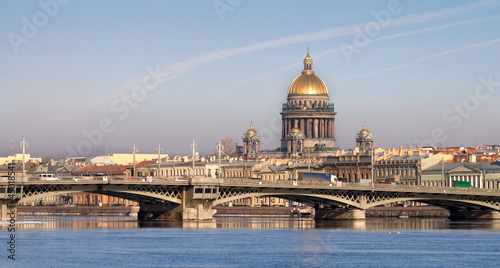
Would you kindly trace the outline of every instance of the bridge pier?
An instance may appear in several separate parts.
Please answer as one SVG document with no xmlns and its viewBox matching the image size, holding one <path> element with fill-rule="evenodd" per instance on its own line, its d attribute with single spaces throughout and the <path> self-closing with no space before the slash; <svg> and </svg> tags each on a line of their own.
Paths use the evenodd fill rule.
<svg viewBox="0 0 500 268">
<path fill-rule="evenodd" d="M 212 209 L 213 200 L 212 202 L 205 202 L 205 200 L 201 200 L 200 202 L 190 202 L 182 214 L 182 220 L 188 221 L 193 220 L 212 220 L 213 215 L 216 213 L 216 210 Z"/>
<path fill-rule="evenodd" d="M 212 220 L 213 216 L 217 211 L 212 208 L 214 201 L 218 198 L 219 184 L 220 184 L 218 179 L 206 178 L 193 178 L 191 181 L 192 186 L 184 188 L 182 192 L 182 204 L 162 205 L 144 204 L 140 204 L 140 209 L 138 215 L 138 220 L 172 220 L 195 221 Z"/>
<path fill-rule="evenodd" d="M 341 220 L 364 220 L 366 219 L 365 211 L 367 210 L 357 209 L 356 209 L 334 208 L 336 209 L 316 209 L 315 212 L 315 219 L 320 219 Z"/>
<path fill-rule="evenodd" d="M 144 204 L 140 204 L 140 209 L 138 213 L 138 220 L 181 220 L 185 221 L 202 220 L 212 220 L 213 215 L 216 213 L 216 210 L 212 209 L 213 202 L 206 202 L 206 200 L 201 200 L 199 201 L 192 201 L 186 204 L 186 206 L 176 204 L 174 205 L 160 205 Z"/>
<path fill-rule="evenodd" d="M 140 208 L 138 214 L 138 220 L 182 220 L 183 218 L 182 205 L 175 204 L 175 205 L 144 204 L 140 204 Z"/>
<path fill-rule="evenodd" d="M 457 210 L 450 210 L 450 214 L 449 218 L 452 219 L 469 219 L 490 220 L 500 220 L 500 212 L 496 211 L 484 211 L 476 210 L 478 211 L 471 210 L 473 211 Z"/>
<path fill-rule="evenodd" d="M 138 220 L 182 220 L 186 221 L 199 220 L 212 220 L 213 215 L 217 212 L 213 209 L 210 202 L 206 204 L 200 203 L 194 203 L 183 209 L 181 205 L 170 206 L 160 205 L 141 204 L 140 209 L 138 215 Z"/>
<path fill-rule="evenodd" d="M 16 221 L 18 220 L 18 216 L 17 203 L 12 203 L 10 200 L 2 199 L 0 201 L 0 221 L 8 221 L 12 220 Z"/>
</svg>

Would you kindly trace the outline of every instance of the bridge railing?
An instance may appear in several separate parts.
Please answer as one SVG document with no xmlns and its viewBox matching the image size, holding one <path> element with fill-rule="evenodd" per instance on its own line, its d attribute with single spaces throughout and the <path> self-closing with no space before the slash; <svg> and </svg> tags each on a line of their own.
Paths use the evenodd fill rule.
<svg viewBox="0 0 500 268">
<path fill-rule="evenodd" d="M 259 179 L 231 178 L 222 179 L 221 185 L 230 186 L 256 186 L 260 185 L 265 186 L 285 186 L 294 187 L 292 186 L 331 188 L 344 188 L 365 190 L 366 189 L 375 189 L 379 190 L 384 189 L 424 191 L 432 192 L 453 193 L 489 193 L 489 192 L 498 194 L 500 191 L 499 189 L 473 188 L 449 187 L 424 186 L 416 185 L 391 184 L 367 183 L 355 183 L 343 182 L 341 186 L 337 186 L 336 182 L 320 181 L 303 181 L 281 180 L 263 180 Z M 128 183 L 157 183 L 175 185 L 186 185 L 192 181 L 188 178 L 180 177 L 176 178 L 168 177 L 148 177 L 128 177 L 124 178 L 108 176 L 107 181 L 111 183 L 127 182 Z M 37 181 L 47 183 L 70 182 L 79 182 L 86 183 L 94 181 L 97 183 L 103 183 L 102 177 L 96 179 L 96 177 L 78 176 L 58 176 L 58 180 L 41 180 L 36 177 L 25 177 L 21 181 Z"/>
<path fill-rule="evenodd" d="M 115 181 L 146 182 L 174 182 L 172 181 L 185 182 L 190 180 L 184 177 L 172 177 L 164 178 L 166 177 L 160 178 L 151 178 L 151 180 L 147 177 L 128 177 L 106 176 L 57 176 L 53 179 L 41 179 L 38 177 L 31 176 L 29 177 L 25 177 L 21 180 L 26 181 L 41 181 L 49 183 L 55 182 L 56 183 L 61 181 L 65 182 L 70 181 Z"/>
<path fill-rule="evenodd" d="M 341 186 L 337 186 L 335 182 L 321 181 L 301 181 L 279 180 L 276 181 L 270 180 L 242 179 L 226 179 L 222 185 L 233 185 L 237 184 L 242 185 L 284 186 L 310 186 L 330 188 L 343 188 L 380 189 L 392 189 L 424 191 L 429 191 L 449 193 L 480 192 L 482 193 L 491 192 L 499 193 L 500 189 L 473 188 L 449 187 L 424 186 L 416 185 L 390 184 L 383 184 L 373 183 L 373 187 L 371 183 L 355 183 L 343 182 Z"/>
</svg>

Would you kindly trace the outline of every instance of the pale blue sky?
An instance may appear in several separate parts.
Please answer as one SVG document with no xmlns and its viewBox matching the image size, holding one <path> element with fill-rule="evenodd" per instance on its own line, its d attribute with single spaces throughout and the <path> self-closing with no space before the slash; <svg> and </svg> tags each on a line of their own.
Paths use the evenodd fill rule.
<svg viewBox="0 0 500 268">
<path fill-rule="evenodd" d="M 249 127 L 251 120 L 262 137 L 262 148 L 273 149 L 279 146 L 281 131 L 280 107 L 285 102 L 288 86 L 302 70 L 302 60 L 309 46 L 315 72 L 327 83 L 331 102 L 335 103 L 337 145 L 343 149 L 354 148 L 354 136 L 361 130 L 364 122 L 375 137 L 376 145 L 384 148 L 426 145 L 465 146 L 479 144 L 499 144 L 499 126 L 496 118 L 499 111 L 500 83 L 500 1 L 247 1 L 243 0 L 171 1 L 0 1 L 0 63 L 1 111 L 0 156 L 9 155 L 12 139 L 15 153 L 20 152 L 19 143 L 24 136 L 29 143 L 28 152 L 36 156 L 100 155 L 106 152 L 127 153 L 135 142 L 141 153 L 153 153 L 159 143 L 169 153 L 189 153 L 189 143 L 195 140 L 202 154 L 211 153 L 217 140 L 228 136 L 241 144 L 241 136 Z M 144 78 L 152 85 L 143 97 L 137 92 Z M 161 84 L 147 76 L 150 72 L 158 72 Z M 480 77 L 495 84 L 489 90 L 483 86 Z"/>
</svg>

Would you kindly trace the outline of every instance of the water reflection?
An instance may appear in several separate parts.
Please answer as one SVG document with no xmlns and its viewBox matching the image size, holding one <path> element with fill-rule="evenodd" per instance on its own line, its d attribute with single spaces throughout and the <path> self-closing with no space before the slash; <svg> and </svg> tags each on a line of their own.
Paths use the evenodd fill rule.
<svg viewBox="0 0 500 268">
<path fill-rule="evenodd" d="M 81 217 L 76 216 L 72 217 L 21 217 L 16 224 L 16 229 L 44 229 L 67 228 L 169 228 L 220 229 L 268 229 L 272 228 L 289 229 L 332 229 L 355 230 L 381 231 L 392 230 L 426 230 L 449 229 L 470 229 L 500 231 L 500 220 L 482 221 L 452 221 L 445 219 L 437 219 L 411 218 L 407 219 L 391 218 L 375 218 L 364 220 L 351 221 L 347 220 L 322 220 L 302 219 L 220 219 L 209 221 L 192 222 L 172 221 L 149 221 L 141 222 L 129 217 Z M 8 224 L 0 224 L 0 229 L 8 229 Z"/>
<path fill-rule="evenodd" d="M 315 229 L 315 223 L 313 219 L 240 219 L 236 220 L 232 219 L 227 219 L 225 220 L 217 220 L 217 228 L 253 228 L 262 229 L 275 228 L 298 229 Z"/>
<path fill-rule="evenodd" d="M 315 229 L 315 222 L 311 219 L 264 219 L 260 218 L 258 219 L 221 219 L 209 221 L 202 221 L 198 222 L 194 221 L 186 222 L 152 221 L 139 222 L 139 227 L 146 228 L 195 228 L 213 229 L 217 228 L 224 229 L 232 228 L 259 229 L 281 228 L 286 229 Z"/>
<path fill-rule="evenodd" d="M 500 221 L 498 220 L 485 221 L 481 220 L 473 221 L 453 221 L 441 218 L 411 218 L 407 219 L 391 218 L 375 218 L 359 221 L 342 221 L 320 220 L 316 221 L 315 228 L 318 229 L 342 229 L 365 230 L 375 231 L 398 230 L 426 230 L 449 229 L 482 229 L 496 231 L 500 231 Z"/>
<path fill-rule="evenodd" d="M 129 217 L 80 217 L 76 216 L 72 217 L 59 217 L 55 216 L 53 217 L 47 216 L 49 217 L 19 217 L 19 219 L 16 223 L 16 229 L 45 229 L 68 228 L 138 228 L 138 222 Z M 1 224 L 0 228 L 3 229 L 9 226 Z"/>
</svg>

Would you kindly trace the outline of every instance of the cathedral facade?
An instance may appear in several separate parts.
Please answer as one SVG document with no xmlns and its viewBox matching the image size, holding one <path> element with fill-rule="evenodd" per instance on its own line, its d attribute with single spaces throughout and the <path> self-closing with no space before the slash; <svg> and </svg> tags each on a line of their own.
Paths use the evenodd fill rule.
<svg viewBox="0 0 500 268">
<path fill-rule="evenodd" d="M 282 128 L 281 149 L 289 155 L 294 154 L 300 154 L 307 151 L 323 151 L 335 149 L 335 117 L 334 104 L 329 101 L 328 88 L 321 78 L 314 73 L 313 68 L 313 61 L 308 51 L 303 61 L 303 70 L 301 74 L 295 78 L 288 89 L 287 102 L 283 104 L 281 115 L 282 115 Z"/>
<path fill-rule="evenodd" d="M 269 156 L 294 157 L 302 157 L 306 153 L 313 156 L 327 155 L 331 154 L 337 150 L 335 143 L 335 117 L 334 104 L 330 102 L 328 88 L 321 78 L 314 73 L 313 68 L 313 61 L 308 51 L 303 61 L 303 72 L 293 80 L 288 89 L 286 103 L 283 103 L 281 112 L 282 120 L 282 124 L 281 147 L 275 151 L 266 151 L 265 155 Z M 251 124 L 250 128 L 243 136 L 243 143 L 241 154 L 246 157 L 254 157 L 259 156 L 259 151 L 260 137 Z"/>
<path fill-rule="evenodd" d="M 363 128 L 357 135 L 355 139 L 356 141 L 356 146 L 360 151 L 367 152 L 368 150 L 373 148 L 374 137 L 373 137 L 372 133 L 367 130 L 366 128 L 366 124 L 364 124 Z"/>
</svg>

